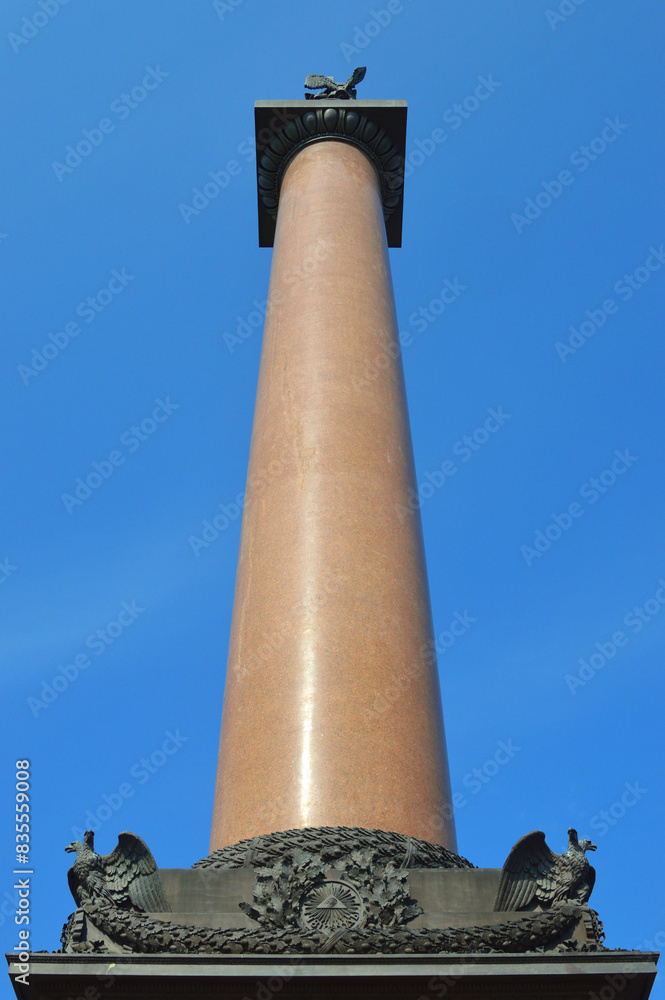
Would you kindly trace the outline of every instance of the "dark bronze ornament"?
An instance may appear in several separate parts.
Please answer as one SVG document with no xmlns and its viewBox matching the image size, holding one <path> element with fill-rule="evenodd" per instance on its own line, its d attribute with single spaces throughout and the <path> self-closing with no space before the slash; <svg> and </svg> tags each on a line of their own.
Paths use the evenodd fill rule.
<svg viewBox="0 0 665 1000">
<path fill-rule="evenodd" d="M 533 909 L 537 905 L 546 908 L 556 905 L 574 902 L 584 905 L 590 897 L 595 881 L 595 871 L 586 858 L 585 851 L 596 851 L 596 845 L 585 839 L 578 841 L 577 830 L 569 828 L 569 849 L 563 854 L 554 854 L 545 842 L 545 834 L 541 831 L 534 831 L 521 838 L 513 847 L 504 864 L 494 909 L 496 911 L 512 911 Z"/>
<path fill-rule="evenodd" d="M 440 845 L 394 832 L 351 827 L 309 827 L 278 832 L 242 841 L 218 850 L 194 864 L 193 868 L 231 869 L 250 866 L 256 869 L 270 867 L 281 861 L 286 854 L 300 848 L 312 855 L 319 855 L 328 869 L 347 870 L 356 852 L 371 849 L 375 854 L 377 863 L 385 865 L 391 862 L 398 868 L 431 868 L 438 869 L 461 868 L 471 869 L 475 866 L 466 859 L 454 854 Z"/>
<path fill-rule="evenodd" d="M 602 930 L 596 914 L 585 907 L 566 905 L 531 914 L 523 918 L 489 925 L 474 925 L 441 929 L 420 929 L 372 927 L 342 928 L 334 932 L 291 929 L 226 930 L 170 922 L 145 913 L 121 909 L 106 902 L 86 903 L 85 916 L 120 949 L 144 954 L 167 953 L 196 954 L 313 954 L 330 952 L 364 954 L 447 953 L 467 954 L 476 952 L 521 953 L 550 948 L 567 951 L 576 950 L 572 941 L 563 938 L 579 920 L 588 927 L 591 944 L 577 946 L 584 951 L 602 949 Z M 68 919 L 61 937 L 64 953 L 108 953 L 112 950 L 102 942 L 85 940 L 80 933 L 80 919 L 77 912 Z"/>
<path fill-rule="evenodd" d="M 142 954 L 297 954 L 516 953 L 550 950 L 570 952 L 602 950 L 603 930 L 597 914 L 580 903 L 593 879 L 578 863 L 593 846 L 570 831 L 571 848 L 562 857 L 549 852 L 542 833 L 527 834 L 513 849 L 504 870 L 498 900 L 505 910 L 543 902 L 542 890 L 529 884 L 549 877 L 556 886 L 548 907 L 493 923 L 472 922 L 462 926 L 408 927 L 416 918 L 425 919 L 425 911 L 411 895 L 410 883 L 417 870 L 473 869 L 472 864 L 439 846 L 399 834 L 353 828 L 312 828 L 257 837 L 217 851 L 192 867 L 219 882 L 225 870 L 250 868 L 255 872 L 252 903 L 240 902 L 240 909 L 259 926 L 212 926 L 187 923 L 185 912 L 162 917 L 157 911 L 171 912 L 152 854 L 141 839 L 127 832 L 120 834 L 117 848 L 107 858 L 95 854 L 92 833 L 69 847 L 78 857 L 68 876 L 79 907 L 63 927 L 62 950 L 68 954 L 132 952 Z"/>
<path fill-rule="evenodd" d="M 342 928 L 354 928 L 362 925 L 364 913 L 362 897 L 352 884 L 339 880 L 326 880 L 308 891 L 303 897 L 300 904 L 301 919 L 304 926 L 310 929 L 333 932 Z"/>
<path fill-rule="evenodd" d="M 304 86 L 308 90 L 323 90 L 323 93 L 316 94 L 306 93 L 304 98 L 321 100 L 330 99 L 356 99 L 356 85 L 364 79 L 366 72 L 366 67 L 356 67 L 346 83 L 337 83 L 330 77 L 319 75 L 307 75 Z"/>
<path fill-rule="evenodd" d="M 76 853 L 76 860 L 68 873 L 69 886 L 77 906 L 84 906 L 87 900 L 100 899 L 119 907 L 132 907 L 145 912 L 170 912 L 171 908 L 167 900 L 154 857 L 143 840 L 134 834 L 126 831 L 119 834 L 117 847 L 108 856 L 101 856 L 94 851 L 94 832 L 88 829 L 84 836 L 84 843 L 75 840 L 65 848 L 65 852 Z"/>
<path fill-rule="evenodd" d="M 257 868 L 252 904 L 240 902 L 241 910 L 264 927 L 322 930 L 331 933 L 343 927 L 375 926 L 392 927 L 406 924 L 423 912 L 410 894 L 407 869 L 396 867 L 392 860 L 385 864 L 379 860 L 379 853 L 374 847 L 366 847 L 337 858 L 331 871 L 331 863 L 320 854 L 303 850 L 299 847 L 290 847 L 270 868 Z"/>
<path fill-rule="evenodd" d="M 314 142 L 332 139 L 342 140 L 358 147 L 372 160 L 380 179 L 384 217 L 386 220 L 399 204 L 403 187 L 403 161 L 389 135 L 368 117 L 351 107 L 330 106 L 313 109 L 293 118 L 272 140 L 261 155 L 258 166 L 258 182 L 261 198 L 271 217 L 276 218 L 281 184 L 284 173 L 292 158 L 305 146 Z"/>
</svg>

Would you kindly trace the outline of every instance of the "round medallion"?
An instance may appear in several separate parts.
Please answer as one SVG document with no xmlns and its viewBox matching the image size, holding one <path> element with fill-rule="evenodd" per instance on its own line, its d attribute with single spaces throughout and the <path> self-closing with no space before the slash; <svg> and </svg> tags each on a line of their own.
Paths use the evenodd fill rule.
<svg viewBox="0 0 665 1000">
<path fill-rule="evenodd" d="M 351 928 L 360 926 L 363 920 L 363 902 L 358 892 L 348 882 L 328 880 L 317 886 L 304 895 L 300 905 L 301 917 L 304 925 L 314 930 L 334 931 L 343 928 Z"/>
</svg>

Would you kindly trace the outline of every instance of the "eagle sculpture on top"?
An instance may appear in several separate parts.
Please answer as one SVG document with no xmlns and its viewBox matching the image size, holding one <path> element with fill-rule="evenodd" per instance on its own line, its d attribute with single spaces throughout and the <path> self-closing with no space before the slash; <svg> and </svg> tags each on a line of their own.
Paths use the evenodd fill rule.
<svg viewBox="0 0 665 1000">
<path fill-rule="evenodd" d="M 596 845 L 585 839 L 579 841 L 576 829 L 569 828 L 569 848 L 564 854 L 554 854 L 545 842 L 545 834 L 541 831 L 534 831 L 521 838 L 511 850 L 504 864 L 494 907 L 494 911 L 511 911 L 535 909 L 538 904 L 542 909 L 564 903 L 577 903 L 585 905 L 590 897 L 595 881 L 595 871 L 586 858 L 586 851 L 596 851 Z"/>
<path fill-rule="evenodd" d="M 76 853 L 76 859 L 68 874 L 69 886 L 77 906 L 84 907 L 86 899 L 109 902 L 118 907 L 137 909 L 146 912 L 167 912 L 171 911 L 153 855 L 143 840 L 134 834 L 126 831 L 119 834 L 117 847 L 108 855 L 102 856 L 94 851 L 94 834 L 91 829 L 84 833 L 84 842 L 74 841 L 65 848 L 65 852 Z"/>
<path fill-rule="evenodd" d="M 357 99 L 356 85 L 364 79 L 366 72 L 366 67 L 356 67 L 346 83 L 337 83 L 330 77 L 319 75 L 307 75 L 304 85 L 307 90 L 323 90 L 324 93 L 313 94 L 309 93 L 304 94 L 306 99 Z"/>
</svg>

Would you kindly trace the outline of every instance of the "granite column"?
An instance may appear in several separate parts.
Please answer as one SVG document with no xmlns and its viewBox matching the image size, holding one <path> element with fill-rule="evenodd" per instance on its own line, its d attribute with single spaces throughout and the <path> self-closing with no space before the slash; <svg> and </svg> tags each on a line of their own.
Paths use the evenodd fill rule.
<svg viewBox="0 0 665 1000">
<path fill-rule="evenodd" d="M 381 180 L 374 161 L 360 145 L 332 137 L 305 144 L 289 161 L 282 176 L 244 510 L 224 702 L 211 849 L 273 831 L 311 826 L 355 826 L 395 831 L 456 848 L 436 659 L 411 441 L 387 247 Z"/>
</svg>

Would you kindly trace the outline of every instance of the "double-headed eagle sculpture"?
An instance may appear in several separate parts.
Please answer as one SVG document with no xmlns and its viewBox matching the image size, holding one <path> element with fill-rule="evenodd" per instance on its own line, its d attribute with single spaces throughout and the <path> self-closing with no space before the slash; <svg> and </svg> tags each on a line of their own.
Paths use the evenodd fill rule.
<svg viewBox="0 0 665 1000">
<path fill-rule="evenodd" d="M 76 859 L 68 874 L 69 886 L 77 906 L 83 906 L 86 900 L 103 901 L 122 908 L 131 908 L 147 912 L 167 912 L 171 911 L 153 855 L 143 840 L 135 834 L 126 831 L 119 834 L 117 847 L 108 855 L 102 856 L 94 851 L 94 833 L 89 829 L 84 835 L 84 842 L 74 841 L 65 848 L 65 852 L 76 853 Z"/>
<path fill-rule="evenodd" d="M 513 847 L 504 863 L 494 908 L 495 911 L 512 911 L 533 909 L 537 906 L 545 908 L 564 903 L 586 904 L 591 894 L 595 881 L 595 871 L 586 858 L 586 851 L 596 851 L 596 845 L 585 839 L 579 840 L 576 829 L 570 828 L 568 832 L 569 848 L 564 854 L 554 854 L 545 842 L 545 834 L 541 831 L 534 831 L 521 838 Z"/>
<path fill-rule="evenodd" d="M 333 78 L 321 75 L 307 75 L 304 86 L 308 90 L 321 90 L 325 92 L 316 94 L 308 93 L 304 94 L 306 99 L 356 99 L 356 85 L 363 80 L 366 72 L 366 66 L 356 68 L 345 83 L 335 82 Z"/>
</svg>

